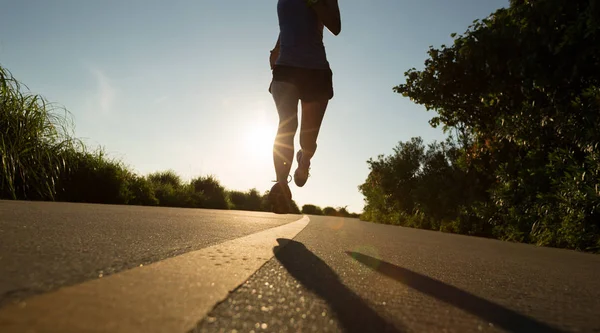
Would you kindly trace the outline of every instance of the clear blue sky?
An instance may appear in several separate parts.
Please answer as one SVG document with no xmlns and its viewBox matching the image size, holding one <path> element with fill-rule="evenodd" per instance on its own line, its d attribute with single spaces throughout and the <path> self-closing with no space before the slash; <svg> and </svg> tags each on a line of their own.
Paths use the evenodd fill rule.
<svg viewBox="0 0 600 333">
<path fill-rule="evenodd" d="M 255 187 L 262 192 L 269 189 L 275 176 L 270 155 L 278 118 L 268 88 L 271 74 L 267 57 L 277 38 L 276 0 L 238 0 L 216 1 L 181 0 L 114 0 L 92 1 L 71 0 L 3 1 L 0 12 L 0 63 L 32 90 L 69 109 L 74 117 L 77 135 L 92 145 L 102 145 L 110 155 L 122 160 L 140 174 L 172 169 L 186 179 L 200 175 L 214 174 L 229 189 L 246 190 Z M 404 81 L 403 74 L 410 67 L 422 68 L 429 45 L 450 44 L 452 32 L 463 33 L 471 22 L 509 4 L 507 0 L 368 0 L 339 0 L 342 16 L 342 32 L 337 38 L 327 32 L 324 40 L 334 75 L 335 96 L 326 114 L 311 171 L 311 177 L 304 188 L 291 187 L 298 205 L 312 203 L 322 206 L 347 206 L 350 211 L 361 212 L 364 200 L 357 188 L 368 176 L 367 160 L 380 154 L 389 154 L 398 142 L 420 135 L 427 142 L 445 138 L 441 130 L 429 128 L 428 121 L 433 115 L 391 90 Z"/>
</svg>

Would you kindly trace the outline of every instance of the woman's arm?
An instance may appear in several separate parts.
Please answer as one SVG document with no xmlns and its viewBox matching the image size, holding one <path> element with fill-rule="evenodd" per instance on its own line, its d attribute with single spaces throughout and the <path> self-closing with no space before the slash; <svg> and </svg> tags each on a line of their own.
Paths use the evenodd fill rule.
<svg viewBox="0 0 600 333">
<path fill-rule="evenodd" d="M 338 0 L 320 0 L 311 6 L 313 7 L 319 18 L 323 23 L 333 34 L 337 36 L 341 31 L 341 17 L 338 2 Z"/>
</svg>

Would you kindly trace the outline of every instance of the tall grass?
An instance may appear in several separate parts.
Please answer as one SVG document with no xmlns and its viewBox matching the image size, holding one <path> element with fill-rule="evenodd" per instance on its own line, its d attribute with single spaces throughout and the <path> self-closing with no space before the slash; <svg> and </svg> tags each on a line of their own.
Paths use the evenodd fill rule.
<svg viewBox="0 0 600 333">
<path fill-rule="evenodd" d="M 8 70 L 0 66 L 0 198 L 7 199 L 54 199 L 56 192 L 56 184 L 61 174 L 67 168 L 66 153 L 75 150 L 79 142 L 73 139 L 71 132 L 72 127 L 66 109 L 56 107 L 49 103 L 41 96 L 23 91 L 24 86 L 16 80 Z"/>
</svg>

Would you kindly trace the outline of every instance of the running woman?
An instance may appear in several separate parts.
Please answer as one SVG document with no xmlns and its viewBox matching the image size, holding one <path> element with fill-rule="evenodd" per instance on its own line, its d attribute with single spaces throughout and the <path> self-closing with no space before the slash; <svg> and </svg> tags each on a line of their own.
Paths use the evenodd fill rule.
<svg viewBox="0 0 600 333">
<path fill-rule="evenodd" d="M 333 98 L 332 71 L 329 64 L 323 42 L 324 27 L 337 36 L 341 30 L 341 20 L 338 0 L 278 0 L 277 9 L 280 32 L 275 47 L 271 52 L 270 61 L 272 72 L 272 79 L 269 90 L 274 100 L 279 117 L 279 125 L 273 148 L 273 158 L 276 176 L 276 182 L 271 189 L 269 199 L 274 213 L 285 214 L 289 212 L 292 195 L 288 183 L 294 152 L 294 139 L 298 126 L 298 101 L 302 106 L 300 137 L 300 148 L 296 154 L 297 166 L 293 178 L 296 185 L 300 187 L 304 186 L 308 179 L 311 159 L 314 155 L 317 147 L 317 139 L 321 125 L 329 100 Z"/>
</svg>

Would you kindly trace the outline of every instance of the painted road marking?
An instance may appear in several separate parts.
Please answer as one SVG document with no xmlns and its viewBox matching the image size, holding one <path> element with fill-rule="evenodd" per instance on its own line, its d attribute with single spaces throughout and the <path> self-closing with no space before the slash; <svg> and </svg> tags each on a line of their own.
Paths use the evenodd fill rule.
<svg viewBox="0 0 600 333">
<path fill-rule="evenodd" d="M 19 304 L 10 305 L 0 309 L 0 332 L 62 332 L 188 332 L 219 302 L 227 298 L 228 294 L 244 282 L 273 256 L 273 248 L 278 245 L 277 238 L 293 239 L 308 224 L 309 218 L 305 216 L 300 220 L 206 248 L 101 278 L 30 298 Z"/>
</svg>

